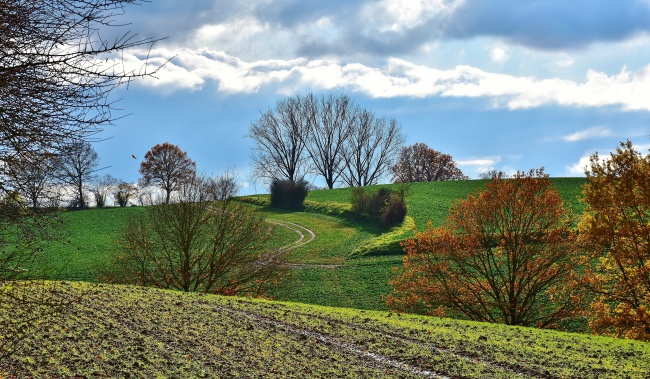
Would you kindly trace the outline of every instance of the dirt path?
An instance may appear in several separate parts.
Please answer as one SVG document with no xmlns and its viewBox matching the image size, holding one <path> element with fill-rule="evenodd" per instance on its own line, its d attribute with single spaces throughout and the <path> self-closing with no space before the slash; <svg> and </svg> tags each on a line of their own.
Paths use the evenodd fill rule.
<svg viewBox="0 0 650 379">
<path fill-rule="evenodd" d="M 294 242 L 280 248 L 276 251 L 276 255 L 281 255 L 307 244 L 313 241 L 316 237 L 315 232 L 303 226 L 291 222 L 274 219 L 266 219 L 266 222 L 288 229 L 294 232 L 298 235 L 298 239 Z M 307 264 L 285 263 L 285 266 L 292 269 L 307 269 L 316 268 L 335 269 L 341 267 L 341 265 L 333 264 Z"/>
<path fill-rule="evenodd" d="M 276 219 L 266 219 L 265 221 L 271 224 L 280 226 L 290 230 L 294 232 L 299 236 L 298 240 L 288 245 L 282 247 L 278 249 L 280 253 L 285 253 L 311 242 L 315 239 L 316 235 L 313 231 L 300 225 L 293 223 Z M 305 240 L 305 234 L 306 234 L 310 237 Z"/>
</svg>

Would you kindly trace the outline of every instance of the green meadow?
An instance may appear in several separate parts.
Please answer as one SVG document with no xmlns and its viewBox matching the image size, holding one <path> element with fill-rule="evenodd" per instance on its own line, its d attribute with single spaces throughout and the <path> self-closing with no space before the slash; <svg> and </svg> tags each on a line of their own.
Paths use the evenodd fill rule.
<svg viewBox="0 0 650 379">
<path fill-rule="evenodd" d="M 388 313 L 381 296 L 391 291 L 387 283 L 403 256 L 398 241 L 410 237 L 415 229 L 423 229 L 429 220 L 436 226 L 443 222 L 452 203 L 485 185 L 483 180 L 458 182 L 416 183 L 408 187 L 408 215 L 404 225 L 386 231 L 351 215 L 349 189 L 310 191 L 304 211 L 288 212 L 269 209 L 267 194 L 238 198 L 268 220 L 274 235 L 267 248 L 294 247 L 285 254 L 289 272 L 284 282 L 269 294 L 269 300 L 190 294 L 137 287 L 102 284 L 97 269 L 109 263 L 127 219 L 147 210 L 141 207 L 98 209 L 63 213 L 63 238 L 47 247 L 45 254 L 53 281 L 45 285 L 57 287 L 57 293 L 77 299 L 70 308 L 35 325 L 12 358 L 0 359 L 0 379 L 24 377 L 43 378 L 141 377 L 158 378 L 269 377 L 440 378 L 650 378 L 650 344 L 583 334 L 513 327 L 423 316 Z M 578 199 L 585 179 L 557 178 L 552 181 L 576 216 L 583 211 Z M 288 223 L 300 226 L 289 230 Z"/>
</svg>

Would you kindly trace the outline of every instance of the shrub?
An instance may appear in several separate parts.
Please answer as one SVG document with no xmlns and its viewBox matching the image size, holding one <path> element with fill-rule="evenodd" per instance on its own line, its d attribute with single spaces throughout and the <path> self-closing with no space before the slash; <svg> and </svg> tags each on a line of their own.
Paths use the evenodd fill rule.
<svg viewBox="0 0 650 379">
<path fill-rule="evenodd" d="M 353 188 L 352 195 L 352 211 L 358 218 L 365 218 L 377 222 L 384 227 L 391 227 L 400 224 L 405 218 L 407 211 L 405 200 L 405 189 L 392 190 L 385 187 L 381 187 L 374 193 L 369 193 L 362 187 Z"/>
<path fill-rule="evenodd" d="M 277 180 L 277 179 L 272 182 L 270 190 L 271 194 L 270 203 L 272 207 L 293 210 L 299 210 L 303 208 L 305 199 L 308 193 L 308 183 L 304 180 L 295 181 L 285 180 Z"/>
</svg>

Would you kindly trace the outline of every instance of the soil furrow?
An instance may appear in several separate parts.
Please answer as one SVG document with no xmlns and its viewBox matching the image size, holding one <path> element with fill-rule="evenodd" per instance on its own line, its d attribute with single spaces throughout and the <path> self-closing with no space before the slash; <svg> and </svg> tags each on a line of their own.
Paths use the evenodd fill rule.
<svg viewBox="0 0 650 379">
<path fill-rule="evenodd" d="M 348 342 L 342 341 L 335 337 L 311 330 L 300 328 L 288 323 L 284 323 L 274 319 L 251 312 L 229 308 L 224 306 L 219 307 L 225 311 L 231 312 L 263 324 L 272 325 L 293 334 L 299 335 L 317 340 L 328 345 L 335 346 L 348 352 L 351 352 L 381 365 L 405 371 L 420 376 L 441 379 L 451 379 L 451 377 L 432 371 L 415 367 L 406 362 L 400 361 L 378 353 L 369 351 L 358 345 Z"/>
</svg>

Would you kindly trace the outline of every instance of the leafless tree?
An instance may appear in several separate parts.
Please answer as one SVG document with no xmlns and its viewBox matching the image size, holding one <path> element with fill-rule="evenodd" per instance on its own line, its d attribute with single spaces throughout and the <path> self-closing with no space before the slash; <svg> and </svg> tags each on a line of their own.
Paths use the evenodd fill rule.
<svg viewBox="0 0 650 379">
<path fill-rule="evenodd" d="M 213 201 L 222 201 L 228 199 L 237 195 L 241 187 L 233 170 L 216 177 L 200 177 L 198 180 L 204 191 L 206 196 L 206 200 Z"/>
<path fill-rule="evenodd" d="M 97 153 L 90 143 L 82 140 L 74 140 L 63 149 L 60 156 L 60 163 L 59 168 L 61 181 L 72 187 L 74 192 L 74 200 L 73 204 L 81 209 L 85 209 L 87 206 L 86 200 L 84 195 L 85 191 L 85 184 L 92 179 L 93 175 L 103 168 L 99 168 L 99 158 Z"/>
<path fill-rule="evenodd" d="M 305 151 L 305 138 L 308 128 L 308 118 L 304 116 L 301 98 L 296 97 L 278 101 L 274 109 L 270 109 L 253 122 L 246 137 L 251 138 L 255 143 L 251 158 L 253 162 L 253 175 L 257 178 L 269 181 L 273 179 L 295 181 L 302 179 L 307 169 L 307 161 Z"/>
<path fill-rule="evenodd" d="M 166 143 L 154 145 L 151 150 L 147 152 L 144 159 L 141 163 L 139 171 L 142 175 L 140 182 L 142 186 L 154 185 L 163 189 L 166 193 L 165 204 L 170 202 L 172 192 L 180 190 L 182 186 L 193 181 L 196 175 L 196 163 L 188 157 L 187 153 L 183 151 L 176 145 L 165 142 Z"/>
<path fill-rule="evenodd" d="M 106 205 L 108 196 L 111 194 L 120 181 L 120 180 L 108 174 L 101 176 L 95 176 L 92 180 L 91 191 L 95 199 L 96 207 L 102 208 Z"/>
<path fill-rule="evenodd" d="M 46 152 L 25 152 L 11 161 L 6 170 L 8 181 L 3 188 L 13 188 L 22 196 L 30 201 L 32 209 L 35 211 L 43 202 L 47 203 L 51 203 L 53 198 L 58 197 L 58 193 L 53 189 L 56 182 L 60 159 L 54 154 Z"/>
<path fill-rule="evenodd" d="M 0 98 L 0 162 L 9 163 L 29 151 L 46 151 L 55 152 L 64 147 L 73 139 L 85 139 L 98 132 L 102 126 L 114 119 L 114 103 L 108 98 L 112 90 L 134 78 L 152 73 L 156 70 L 148 71 L 146 66 L 133 71 L 125 70 L 125 65 L 116 60 L 117 54 L 125 49 L 150 46 L 154 41 L 150 39 L 137 39 L 134 34 L 128 33 L 109 41 L 102 38 L 99 31 L 119 26 L 114 22 L 122 12 L 125 4 L 137 3 L 135 0 L 89 0 L 85 1 L 63 0 L 42 1 L 22 0 L 4 0 L 0 10 Z"/>
<path fill-rule="evenodd" d="M 383 177 L 393 164 L 405 139 L 400 125 L 395 119 L 379 118 L 371 111 L 365 109 L 360 111 L 355 119 L 354 131 L 348 139 L 344 150 L 345 168 L 342 174 L 343 181 L 349 186 L 365 186 L 375 184 Z"/>
<path fill-rule="evenodd" d="M 29 158 L 31 152 L 50 152 L 58 155 L 66 151 L 70 141 L 87 140 L 116 118 L 114 103 L 109 96 L 114 89 L 136 78 L 153 74 L 158 68 L 149 69 L 147 65 L 129 70 L 120 60 L 120 53 L 129 48 L 148 49 L 155 41 L 151 39 L 140 39 L 130 32 L 121 34 L 118 20 L 127 4 L 136 4 L 138 0 L 1 0 L 0 8 L 0 176 L 6 177 L 8 169 L 14 162 Z M 20 340 L 33 320 L 38 320 L 40 315 L 66 303 L 58 298 L 58 292 L 36 284 L 15 281 L 13 273 L 20 266 L 11 262 L 35 262 L 40 250 L 37 245 L 52 238 L 50 215 L 37 215 L 32 212 L 20 212 L 16 218 L 0 224 L 8 234 L 0 236 L 0 247 L 6 264 L 0 265 L 0 306 L 11 308 L 11 320 L 0 319 L 0 332 L 4 337 L 0 350 L 4 354 L 12 352 L 4 342 Z M 10 183 L 0 182 L 0 196 L 12 192 Z M 109 40 L 101 36 L 112 30 L 119 32 Z M 16 259 L 6 260 L 6 252 L 11 252 Z"/>
<path fill-rule="evenodd" d="M 305 146 L 310 156 L 313 170 L 324 178 L 328 188 L 332 189 L 344 169 L 345 164 L 344 151 L 347 141 L 353 133 L 358 110 L 352 99 L 345 95 L 336 96 L 332 95 L 318 97 L 310 94 L 303 98 L 298 98 L 303 109 L 303 113 L 307 120 L 307 132 L 305 136 Z"/>
<path fill-rule="evenodd" d="M 116 185 L 114 189 L 115 190 L 114 194 L 115 202 L 121 207 L 125 207 L 128 205 L 129 201 L 137 192 L 137 188 L 133 185 L 125 182 L 122 182 Z"/>
<path fill-rule="evenodd" d="M 179 201 L 172 204 L 162 204 L 149 207 L 141 218 L 133 219 L 125 229 L 120 243 L 121 249 L 114 257 L 109 270 L 109 275 L 114 281 L 197 292 L 224 294 L 259 294 L 265 286 L 277 279 L 282 267 L 279 254 L 265 250 L 269 233 L 262 217 L 229 198 L 214 202 L 207 201 L 211 196 L 205 193 L 205 188 L 197 179 L 185 184 L 179 194 Z"/>
</svg>

